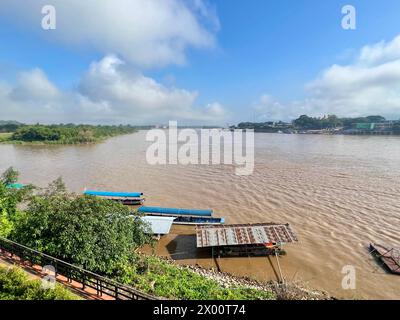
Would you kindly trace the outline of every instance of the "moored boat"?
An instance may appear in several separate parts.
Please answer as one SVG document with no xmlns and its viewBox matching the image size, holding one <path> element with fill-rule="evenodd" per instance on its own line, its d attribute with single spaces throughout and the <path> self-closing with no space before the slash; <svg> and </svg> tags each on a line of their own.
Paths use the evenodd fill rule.
<svg viewBox="0 0 400 320">
<path fill-rule="evenodd" d="M 125 205 L 141 205 L 143 204 L 145 200 L 143 197 L 143 193 L 139 192 L 112 192 L 104 191 L 84 190 L 84 195 L 96 196 L 101 198 L 108 199 L 113 201 L 120 202 Z"/>
<path fill-rule="evenodd" d="M 164 216 L 175 217 L 174 224 L 189 225 L 216 225 L 225 223 L 224 218 L 213 217 L 213 211 L 210 209 L 205 210 L 191 209 L 170 208 L 156 207 L 149 207 L 143 206 L 138 209 L 139 214 L 140 212 L 149 216 Z"/>
<path fill-rule="evenodd" d="M 398 248 L 376 244 L 371 243 L 370 246 L 371 253 L 375 255 L 385 266 L 387 270 L 394 274 L 400 275 L 400 249 Z"/>
</svg>

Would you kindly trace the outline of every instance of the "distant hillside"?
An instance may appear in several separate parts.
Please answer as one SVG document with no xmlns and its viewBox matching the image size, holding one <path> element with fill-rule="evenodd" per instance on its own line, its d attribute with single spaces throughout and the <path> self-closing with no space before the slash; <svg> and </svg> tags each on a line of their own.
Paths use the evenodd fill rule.
<svg viewBox="0 0 400 320">
<path fill-rule="evenodd" d="M 0 125 L 6 125 L 10 124 L 15 125 L 21 125 L 23 124 L 17 121 L 11 120 L 0 120 Z"/>
</svg>

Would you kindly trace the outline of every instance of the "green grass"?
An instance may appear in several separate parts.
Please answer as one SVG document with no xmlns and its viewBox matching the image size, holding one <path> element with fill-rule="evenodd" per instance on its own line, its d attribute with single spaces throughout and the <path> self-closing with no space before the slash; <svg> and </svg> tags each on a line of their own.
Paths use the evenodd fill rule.
<svg viewBox="0 0 400 320">
<path fill-rule="evenodd" d="M 225 288 L 216 281 L 198 274 L 193 271 L 186 268 L 182 268 L 156 257 L 140 256 L 136 265 L 136 269 L 131 276 L 129 284 L 140 290 L 150 294 L 171 299 L 194 300 L 268 300 L 277 298 L 273 293 L 244 287 L 230 288 Z"/>
<path fill-rule="evenodd" d="M 2 142 L 6 142 L 10 140 L 10 139 L 13 134 L 14 133 L 0 133 L 0 143 Z"/>
<path fill-rule="evenodd" d="M 43 289 L 40 280 L 33 280 L 29 279 L 27 274 L 22 269 L 15 267 L 8 268 L 0 265 L 0 300 L 79 300 L 81 299 L 57 283 L 55 289 Z"/>
</svg>

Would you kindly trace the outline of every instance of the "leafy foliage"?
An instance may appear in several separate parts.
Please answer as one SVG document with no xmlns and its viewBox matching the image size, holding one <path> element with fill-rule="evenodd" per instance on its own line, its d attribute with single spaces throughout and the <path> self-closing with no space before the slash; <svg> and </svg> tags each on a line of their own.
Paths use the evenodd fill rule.
<svg viewBox="0 0 400 320">
<path fill-rule="evenodd" d="M 178 299 L 271 299 L 275 296 L 269 292 L 240 287 L 236 288 L 225 288 L 215 281 L 197 274 L 190 270 L 176 266 L 156 257 L 147 257 L 134 252 L 145 244 L 152 244 L 152 238 L 146 234 L 148 225 L 133 216 L 129 209 L 121 204 L 91 196 L 77 196 L 68 192 L 62 180 L 58 179 L 36 195 L 29 194 L 25 189 L 19 190 L 7 188 L 7 184 L 17 182 L 18 173 L 11 168 L 3 176 L 0 183 L 0 206 L 5 214 L 0 216 L 0 236 L 7 236 L 13 240 L 29 247 L 56 257 L 91 271 L 109 276 L 123 283 L 131 285 L 148 293 L 163 297 Z M 8 275 L 0 272 L 0 299 L 55 299 L 61 297 L 57 294 L 41 291 L 37 284 L 25 285 L 20 273 Z M 17 204 L 24 200 L 28 200 L 26 209 L 22 212 L 17 210 Z M 9 278 L 8 282 L 2 278 Z"/>
<path fill-rule="evenodd" d="M 146 243 L 151 243 L 151 238 L 145 234 L 147 225 L 140 220 L 135 220 L 130 211 L 121 204 L 89 196 L 79 196 L 68 194 L 61 180 L 57 180 L 42 194 L 32 197 L 25 214 L 16 226 L 12 236 L 14 240 L 27 246 L 82 267 L 88 270 L 102 274 L 113 275 L 122 265 L 128 261 L 135 250 Z"/>
<path fill-rule="evenodd" d="M 49 289 L 42 288 L 40 280 L 30 280 L 25 272 L 18 268 L 7 268 L 0 265 L 0 300 L 77 300 L 79 298 L 61 286 L 57 284 L 54 289 L 48 288 Z"/>
<path fill-rule="evenodd" d="M 38 142 L 54 144 L 69 144 L 90 143 L 121 134 L 133 133 L 137 130 L 131 126 L 101 126 L 79 125 L 70 124 L 64 125 L 49 125 L 49 126 L 37 124 L 38 125 L 24 125 L 18 127 L 9 139 L 10 141 L 21 142 Z"/>
<path fill-rule="evenodd" d="M 5 237 L 9 236 L 14 229 L 16 223 L 20 218 L 22 213 L 18 210 L 17 205 L 24 200 L 30 195 L 32 188 L 31 186 L 26 187 L 19 190 L 6 187 L 10 184 L 16 183 L 18 180 L 19 173 L 12 168 L 7 169 L 0 179 L 0 236 Z"/>
<path fill-rule="evenodd" d="M 275 299 L 274 293 L 243 287 L 231 288 L 226 288 L 222 286 L 216 281 L 200 275 L 188 269 L 179 267 L 154 256 L 137 256 L 136 267 L 132 272 L 129 284 L 148 293 L 158 296 L 175 299 L 192 300 L 258 300 Z"/>
</svg>

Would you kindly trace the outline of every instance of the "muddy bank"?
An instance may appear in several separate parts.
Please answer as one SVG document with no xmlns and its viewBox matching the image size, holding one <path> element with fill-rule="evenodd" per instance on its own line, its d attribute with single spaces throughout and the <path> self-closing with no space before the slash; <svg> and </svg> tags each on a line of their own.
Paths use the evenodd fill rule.
<svg viewBox="0 0 400 320">
<path fill-rule="evenodd" d="M 227 273 L 221 272 L 211 269 L 206 269 L 196 265 L 185 265 L 187 266 L 178 265 L 179 268 L 184 269 L 188 269 L 202 276 L 215 281 L 225 288 L 235 288 L 244 287 L 257 290 L 274 293 L 278 300 L 326 300 L 333 299 L 329 294 L 323 291 L 316 290 L 306 287 L 304 283 L 292 282 L 279 283 L 275 281 L 262 282 L 248 277 L 238 277 Z M 166 257 L 162 258 L 169 263 L 177 266 L 176 261 Z"/>
</svg>

